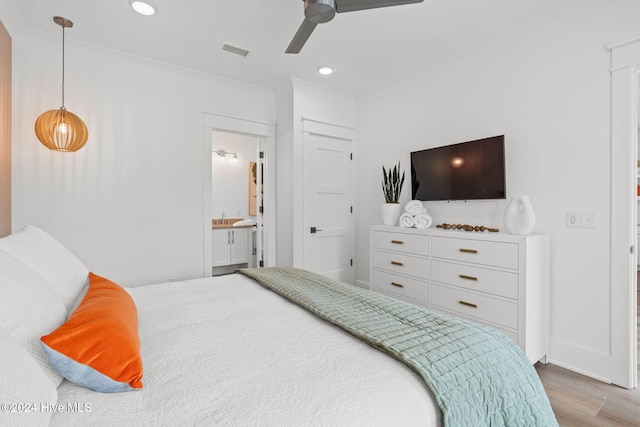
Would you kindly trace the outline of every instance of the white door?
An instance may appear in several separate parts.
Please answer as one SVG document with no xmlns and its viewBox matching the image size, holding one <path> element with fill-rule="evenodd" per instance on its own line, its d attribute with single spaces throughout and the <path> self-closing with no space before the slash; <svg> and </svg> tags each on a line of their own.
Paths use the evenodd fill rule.
<svg viewBox="0 0 640 427">
<path fill-rule="evenodd" d="M 303 268 L 348 283 L 352 282 L 353 258 L 353 205 L 352 200 L 353 164 L 352 156 L 354 144 L 352 140 L 325 134 L 305 131 L 303 135 L 304 151 L 304 219 Z"/>
<path fill-rule="evenodd" d="M 249 250 L 248 237 L 249 229 L 245 228 L 230 229 L 230 264 L 241 264 L 248 263 L 249 259 Z"/>
<path fill-rule="evenodd" d="M 258 145 L 256 172 L 256 203 L 257 207 L 255 235 L 255 246 L 256 250 L 255 257 L 255 263 L 254 267 L 264 267 L 264 214 L 265 210 L 264 205 L 264 185 L 266 168 L 265 157 L 265 140 L 261 139 Z M 253 236 L 249 232 L 251 240 Z"/>
<path fill-rule="evenodd" d="M 230 265 L 230 234 L 228 229 L 214 229 L 212 232 L 212 267 Z"/>
</svg>

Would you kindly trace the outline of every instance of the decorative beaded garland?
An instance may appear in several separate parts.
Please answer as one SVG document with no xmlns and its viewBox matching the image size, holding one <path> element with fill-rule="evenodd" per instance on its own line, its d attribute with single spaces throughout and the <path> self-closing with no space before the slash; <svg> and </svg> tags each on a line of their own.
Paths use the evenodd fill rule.
<svg viewBox="0 0 640 427">
<path fill-rule="evenodd" d="M 470 231 L 481 232 L 487 231 L 490 232 L 499 232 L 499 228 L 493 228 L 482 226 L 477 226 L 479 225 L 474 226 L 465 224 L 453 224 L 443 223 L 436 226 L 438 228 L 457 230 L 462 230 L 472 232 Z"/>
</svg>

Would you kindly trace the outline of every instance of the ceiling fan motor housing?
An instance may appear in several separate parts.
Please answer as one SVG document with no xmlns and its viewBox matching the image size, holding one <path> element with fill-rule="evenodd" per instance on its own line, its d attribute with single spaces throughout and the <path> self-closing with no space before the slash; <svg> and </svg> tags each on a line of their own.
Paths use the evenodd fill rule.
<svg viewBox="0 0 640 427">
<path fill-rule="evenodd" d="M 325 23 L 333 19 L 336 13 L 335 2 L 334 0 L 304 0 L 305 4 L 305 19 L 315 24 Z"/>
</svg>

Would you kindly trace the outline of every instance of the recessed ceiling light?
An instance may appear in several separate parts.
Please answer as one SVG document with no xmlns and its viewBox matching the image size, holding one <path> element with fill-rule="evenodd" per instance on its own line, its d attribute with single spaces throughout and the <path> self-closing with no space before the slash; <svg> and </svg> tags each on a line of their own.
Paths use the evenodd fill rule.
<svg viewBox="0 0 640 427">
<path fill-rule="evenodd" d="M 329 75 L 333 73 L 334 71 L 335 70 L 331 67 L 327 66 L 322 66 L 318 68 L 318 72 L 322 75 Z"/>
<path fill-rule="evenodd" d="M 154 5 L 146 1 L 133 0 L 129 0 L 131 7 L 137 12 L 143 15 L 148 16 L 156 14 L 156 9 Z"/>
</svg>

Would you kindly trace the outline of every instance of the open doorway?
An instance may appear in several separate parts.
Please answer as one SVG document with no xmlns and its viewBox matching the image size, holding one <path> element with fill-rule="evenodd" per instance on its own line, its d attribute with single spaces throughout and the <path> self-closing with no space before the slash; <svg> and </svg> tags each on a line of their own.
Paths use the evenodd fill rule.
<svg viewBox="0 0 640 427">
<path fill-rule="evenodd" d="M 247 192 L 241 205 L 224 205 L 229 193 L 221 193 L 214 204 L 213 180 L 214 166 L 219 158 L 240 165 L 254 155 L 257 159 L 256 188 L 261 189 L 255 193 L 262 203 L 256 203 L 255 248 L 256 246 L 255 262 L 257 266 L 271 267 L 276 265 L 276 210 L 275 193 L 276 189 L 275 158 L 275 124 L 218 114 L 203 112 L 202 160 L 203 180 L 203 214 L 202 218 L 203 234 L 203 277 L 212 276 L 214 263 L 213 236 L 213 219 L 221 219 L 223 211 L 226 218 L 240 218 L 250 220 L 253 215 L 249 214 L 248 199 L 249 177 L 251 173 L 248 165 L 239 167 Z M 223 244 L 246 241 L 247 250 L 253 246 L 252 238 L 244 240 L 239 228 L 230 228 L 226 231 L 221 231 Z M 243 254 L 245 249 L 241 248 L 228 255 L 232 258 L 228 264 L 249 264 L 249 260 L 245 261 L 236 257 L 237 253 Z M 237 138 L 242 140 L 246 137 L 244 149 L 232 149 L 230 145 L 222 145 L 230 142 L 229 138 Z M 213 138 L 215 132 L 226 138 L 218 141 Z M 220 181 L 228 181 L 224 174 Z M 245 148 L 247 154 L 241 154 Z M 246 235 L 255 235 L 247 231 Z M 253 228 L 252 224 L 246 228 Z"/>
<path fill-rule="evenodd" d="M 212 275 L 230 274 L 238 268 L 252 268 L 260 266 L 263 257 L 262 238 L 261 233 L 263 229 L 262 213 L 263 203 L 262 166 L 260 155 L 261 139 L 256 136 L 212 130 L 212 185 Z"/>
</svg>

